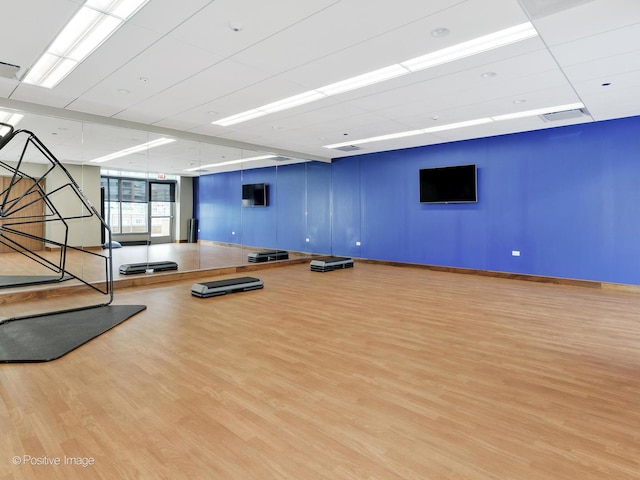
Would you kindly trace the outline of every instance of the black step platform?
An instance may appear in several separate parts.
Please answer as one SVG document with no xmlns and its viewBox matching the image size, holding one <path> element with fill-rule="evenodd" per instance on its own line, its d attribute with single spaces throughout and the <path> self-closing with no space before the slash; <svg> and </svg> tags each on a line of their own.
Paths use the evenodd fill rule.
<svg viewBox="0 0 640 480">
<path fill-rule="evenodd" d="M 270 261 L 281 260 L 285 260 L 289 258 L 288 252 L 281 250 L 272 250 L 270 251 L 256 252 L 248 254 L 248 262 L 253 263 L 258 263 Z"/>
<path fill-rule="evenodd" d="M 354 263 L 352 258 L 346 257 L 332 257 L 322 260 L 315 260 L 311 261 L 310 266 L 311 271 L 321 272 L 325 272 L 332 271 L 338 269 L 353 268 Z"/>
<path fill-rule="evenodd" d="M 162 261 L 160 262 L 137 263 L 133 264 L 124 264 L 119 267 L 119 272 L 124 275 L 133 274 L 146 273 L 150 273 L 162 271 L 177 270 L 178 266 L 176 262 L 166 261 Z"/>
<path fill-rule="evenodd" d="M 191 294 L 196 297 L 205 298 L 223 295 L 231 293 L 254 290 L 263 288 L 264 282 L 258 278 L 252 277 L 242 277 L 238 278 L 228 279 L 194 284 L 191 289 Z"/>
</svg>

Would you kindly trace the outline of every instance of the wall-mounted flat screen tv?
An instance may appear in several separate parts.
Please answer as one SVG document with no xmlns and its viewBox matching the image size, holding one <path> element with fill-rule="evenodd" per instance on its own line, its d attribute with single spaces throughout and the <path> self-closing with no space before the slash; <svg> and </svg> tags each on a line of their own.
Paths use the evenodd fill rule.
<svg viewBox="0 0 640 480">
<path fill-rule="evenodd" d="M 257 206 L 268 206 L 268 185 L 264 183 L 259 183 L 255 184 L 242 184 L 242 205 L 254 207 Z"/>
<path fill-rule="evenodd" d="M 475 164 L 463 165 L 431 168 L 421 169 L 419 173 L 420 189 L 420 203 L 460 203 L 477 202 L 477 169 Z"/>
</svg>

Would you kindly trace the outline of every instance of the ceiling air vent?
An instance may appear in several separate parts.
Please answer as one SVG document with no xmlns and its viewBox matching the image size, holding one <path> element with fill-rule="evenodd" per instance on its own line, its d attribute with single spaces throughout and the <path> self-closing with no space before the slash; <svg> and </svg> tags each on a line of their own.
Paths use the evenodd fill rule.
<svg viewBox="0 0 640 480">
<path fill-rule="evenodd" d="M 573 109 L 564 111 L 549 113 L 541 115 L 540 116 L 543 120 L 547 122 L 560 121 L 581 118 L 588 116 L 588 112 L 584 109 Z"/>
<path fill-rule="evenodd" d="M 363 148 L 353 145 L 345 145 L 347 146 L 337 147 L 334 149 L 339 150 L 344 152 L 347 152 L 360 150 Z"/>
<path fill-rule="evenodd" d="M 20 68 L 19 66 L 3 62 L 0 62 L 0 77 L 12 79 L 14 80 L 17 79 L 17 74 Z"/>
</svg>

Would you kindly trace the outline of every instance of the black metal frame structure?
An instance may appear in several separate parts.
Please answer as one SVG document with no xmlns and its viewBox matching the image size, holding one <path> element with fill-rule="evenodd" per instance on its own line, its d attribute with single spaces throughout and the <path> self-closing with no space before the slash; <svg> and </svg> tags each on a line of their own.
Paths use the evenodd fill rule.
<svg viewBox="0 0 640 480">
<path fill-rule="evenodd" d="M 111 229 L 100 214 L 87 198 L 69 172 L 35 134 L 27 130 L 15 130 L 11 125 L 0 123 L 0 126 L 7 127 L 10 131 L 0 138 L 0 150 L 12 142 L 25 140 L 15 166 L 0 160 L 0 170 L 5 169 L 11 178 L 9 185 L 0 194 L 0 243 L 12 250 L 47 268 L 62 280 L 65 275 L 77 280 L 91 289 L 109 298 L 104 303 L 65 310 L 63 312 L 82 310 L 109 305 L 113 300 L 113 271 L 111 241 Z M 107 236 L 106 255 L 69 245 L 69 220 L 96 218 Z M 105 282 L 90 282 L 67 269 L 67 254 L 69 250 L 104 260 Z M 47 238 L 46 230 L 42 237 L 17 230 L 21 226 L 37 223 L 49 224 L 54 222 L 64 227 L 63 240 Z M 64 216 L 55 204 L 55 196 L 62 192 L 71 192 L 83 207 L 80 215 Z M 33 146 L 42 156 L 47 166 L 43 174 L 38 176 L 28 175 L 23 168 L 26 151 Z M 60 248 L 60 254 L 56 263 L 20 243 L 20 239 L 41 241 L 46 244 Z M 55 173 L 61 172 L 64 177 L 62 185 L 50 191 L 45 191 L 41 183 Z M 44 203 L 44 215 L 36 217 L 24 214 L 23 210 L 29 206 L 40 202 Z M 29 186 L 23 194 L 13 197 L 12 190 L 20 181 L 29 181 Z M 48 312 L 52 314 L 62 312 Z"/>
</svg>

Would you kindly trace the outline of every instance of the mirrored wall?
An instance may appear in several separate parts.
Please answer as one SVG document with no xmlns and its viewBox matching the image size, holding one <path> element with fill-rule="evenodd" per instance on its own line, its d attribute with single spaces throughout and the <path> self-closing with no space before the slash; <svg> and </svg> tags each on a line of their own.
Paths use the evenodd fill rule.
<svg viewBox="0 0 640 480">
<path fill-rule="evenodd" d="M 15 111 L 6 111 L 23 115 L 19 122 L 3 120 L 22 132 L 23 140 L 15 139 L 0 148 L 1 177 L 10 184 L 16 171 L 41 181 L 44 192 L 55 192 L 45 210 L 65 210 L 63 222 L 38 222 L 42 232 L 19 237 L 18 244 L 30 238 L 28 247 L 3 245 L 0 275 L 18 272 L 43 273 L 51 257 L 58 263 L 62 243 L 74 246 L 65 259 L 87 282 L 100 281 L 104 274 L 103 260 L 73 254 L 77 250 L 101 252 L 111 249 L 115 280 L 134 273 L 119 273 L 122 266 L 146 264 L 143 274 L 179 272 L 234 266 L 262 261 L 255 253 L 285 251 L 288 258 L 307 257 L 313 254 L 331 255 L 331 164 L 276 154 L 271 152 L 232 147 L 185 138 L 178 132 L 168 135 L 155 132 Z M 58 160 L 89 202 L 111 227 L 110 237 L 100 223 L 83 214 L 90 208 L 63 194 L 64 175 L 53 172 L 44 178 L 41 174 L 50 168 L 47 154 Z M 25 149 L 24 140 L 31 131 L 44 147 Z M 23 248 L 36 252 L 36 258 L 45 258 L 44 265 L 25 254 Z"/>
</svg>

